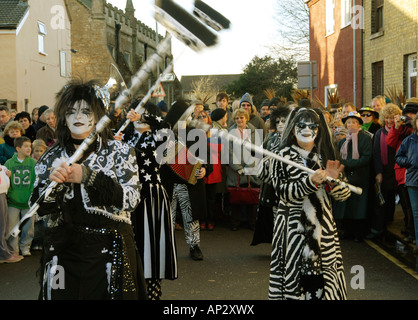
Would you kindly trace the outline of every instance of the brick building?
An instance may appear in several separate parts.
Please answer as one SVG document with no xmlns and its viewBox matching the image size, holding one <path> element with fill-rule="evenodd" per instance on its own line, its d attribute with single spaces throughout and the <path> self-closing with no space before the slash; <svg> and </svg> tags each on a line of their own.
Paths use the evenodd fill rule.
<svg viewBox="0 0 418 320">
<path fill-rule="evenodd" d="M 377 95 L 386 94 L 388 88 L 395 87 L 402 90 L 406 98 L 413 97 L 417 97 L 417 62 L 418 40 L 418 0 L 373 0 L 369 1 L 364 1 L 364 10 L 365 14 L 363 35 L 363 49 L 364 61 L 363 72 L 364 76 L 363 83 L 364 104 L 368 104 L 372 98 Z"/>
<path fill-rule="evenodd" d="M 355 102 L 360 107 L 362 98 L 362 80 L 361 29 L 359 28 L 354 30 L 351 25 L 351 13 L 353 0 L 310 0 L 306 2 L 309 8 L 310 44 L 310 61 L 317 61 L 317 89 L 313 90 L 312 96 L 318 98 L 326 106 L 328 106 L 327 94 L 337 89 L 341 100 Z M 356 54 L 354 60 L 354 31 L 356 32 Z M 357 92 L 355 99 L 354 94 L 354 87 Z M 357 74 L 354 78 L 354 72 Z"/>
<path fill-rule="evenodd" d="M 389 89 L 394 87 L 402 91 L 406 98 L 417 96 L 417 62 L 418 40 L 418 0 L 372 0 L 368 1 L 340 0 L 306 0 L 309 9 L 310 19 L 310 59 L 318 62 L 318 89 L 313 91 L 313 96 L 318 98 L 327 105 L 327 92 L 337 89 L 341 98 L 347 101 L 354 102 L 354 87 L 357 90 L 356 107 L 368 105 L 374 96 L 387 94 Z M 353 55 L 354 30 L 351 26 L 352 17 L 356 27 L 356 62 Z M 353 16 L 352 10 L 354 2 L 357 6 Z M 354 76 L 354 63 L 356 63 L 356 80 Z M 354 86 L 354 80 L 358 83 Z"/>
</svg>

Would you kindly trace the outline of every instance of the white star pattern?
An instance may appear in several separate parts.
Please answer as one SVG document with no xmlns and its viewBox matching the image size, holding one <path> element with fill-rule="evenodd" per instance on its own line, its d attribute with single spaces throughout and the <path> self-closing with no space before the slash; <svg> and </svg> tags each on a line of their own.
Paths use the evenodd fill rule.
<svg viewBox="0 0 418 320">
<path fill-rule="evenodd" d="M 144 177 L 146 181 L 151 181 L 151 175 L 150 174 L 146 174 Z"/>
<path fill-rule="evenodd" d="M 151 163 L 152 162 L 148 159 L 147 158 L 144 162 L 144 165 L 149 166 Z"/>
</svg>

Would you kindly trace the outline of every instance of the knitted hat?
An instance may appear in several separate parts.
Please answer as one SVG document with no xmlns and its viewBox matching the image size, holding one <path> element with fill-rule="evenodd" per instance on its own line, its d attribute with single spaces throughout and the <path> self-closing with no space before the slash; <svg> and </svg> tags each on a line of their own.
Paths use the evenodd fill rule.
<svg viewBox="0 0 418 320">
<path fill-rule="evenodd" d="M 277 107 L 279 102 L 281 101 L 277 98 L 272 98 L 269 102 L 269 107 L 273 106 L 272 105 Z"/>
<path fill-rule="evenodd" d="M 418 104 L 416 103 L 415 103 L 410 102 L 406 103 L 402 111 L 402 114 L 405 115 L 407 114 L 405 113 L 414 113 L 414 114 L 418 113 Z"/>
<path fill-rule="evenodd" d="M 168 108 L 167 105 L 163 99 L 162 101 L 160 101 L 157 105 L 163 113 L 164 112 L 168 112 Z"/>
<path fill-rule="evenodd" d="M 211 114 L 211 120 L 214 121 L 218 121 L 224 117 L 227 111 L 222 108 L 217 108 L 213 110 Z"/>
<path fill-rule="evenodd" d="M 242 97 L 240 101 L 240 105 L 239 103 L 240 107 L 243 102 L 247 102 L 251 104 L 253 107 L 253 101 L 251 95 L 249 93 L 245 93 Z"/>
<path fill-rule="evenodd" d="M 264 99 L 261 105 L 261 107 L 265 106 L 269 106 L 270 99 L 269 101 L 269 99 L 265 99 L 265 101 Z"/>
<path fill-rule="evenodd" d="M 341 127 L 338 127 L 335 129 L 334 134 L 335 136 L 340 135 L 346 135 L 346 130 L 343 126 L 339 126 Z"/>
<path fill-rule="evenodd" d="M 358 120 L 360 124 L 363 124 L 363 120 L 362 120 L 360 115 L 357 111 L 353 111 L 351 112 L 344 118 L 342 118 L 342 121 L 345 125 L 346 120 L 349 118 L 354 118 Z"/>
<path fill-rule="evenodd" d="M 48 108 L 49 110 L 49 107 L 45 105 L 44 105 L 40 107 L 38 111 L 38 119 L 42 114 L 42 113 L 46 111 Z"/>
</svg>

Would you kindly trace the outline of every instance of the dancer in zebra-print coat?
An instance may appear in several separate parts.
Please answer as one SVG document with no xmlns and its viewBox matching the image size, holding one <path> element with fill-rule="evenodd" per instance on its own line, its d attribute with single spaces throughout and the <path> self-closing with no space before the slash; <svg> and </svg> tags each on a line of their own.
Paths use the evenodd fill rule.
<svg viewBox="0 0 418 320">
<path fill-rule="evenodd" d="M 322 113 L 312 109 L 298 108 L 291 112 L 282 140 L 279 155 L 317 171 L 311 174 L 274 159 L 269 169 L 277 195 L 281 198 L 275 210 L 269 290 L 269 299 L 346 299 L 346 287 L 341 250 L 334 220 L 332 214 L 331 197 L 342 202 L 350 196 L 350 189 L 326 183 L 326 175 L 336 178 L 342 175 L 343 166 L 339 162 L 337 153 L 332 148 L 331 138 Z"/>
</svg>

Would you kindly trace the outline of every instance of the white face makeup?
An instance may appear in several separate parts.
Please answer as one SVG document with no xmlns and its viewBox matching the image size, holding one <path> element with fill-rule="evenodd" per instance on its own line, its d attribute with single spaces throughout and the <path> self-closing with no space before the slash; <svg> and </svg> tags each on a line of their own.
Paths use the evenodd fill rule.
<svg viewBox="0 0 418 320">
<path fill-rule="evenodd" d="M 286 120 L 286 118 L 282 117 L 280 117 L 280 118 L 276 120 L 276 130 L 281 134 L 282 134 L 285 128 Z"/>
<path fill-rule="evenodd" d="M 307 144 L 305 143 L 313 143 L 318 133 L 318 124 L 314 123 L 310 121 L 305 121 L 307 122 L 300 122 L 296 123 L 295 128 L 295 133 L 296 139 L 300 142 Z"/>
<path fill-rule="evenodd" d="M 86 101 L 80 100 L 75 103 L 66 113 L 66 122 L 68 127 L 72 134 L 78 137 L 81 136 L 87 136 L 93 129 L 95 124 L 95 120 L 94 115 Z"/>
</svg>

